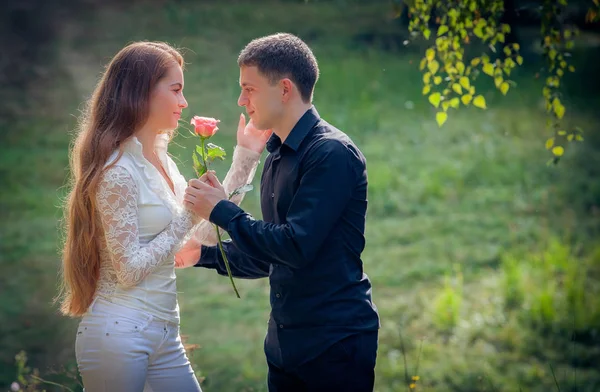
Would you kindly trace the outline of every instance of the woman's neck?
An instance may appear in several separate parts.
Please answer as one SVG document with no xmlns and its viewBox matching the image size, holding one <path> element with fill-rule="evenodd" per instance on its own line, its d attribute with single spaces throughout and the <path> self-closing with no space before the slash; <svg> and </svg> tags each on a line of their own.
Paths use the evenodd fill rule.
<svg viewBox="0 0 600 392">
<path fill-rule="evenodd" d="M 148 158 L 152 158 L 155 153 L 155 146 L 157 134 L 156 132 L 142 130 L 135 133 L 135 135 L 139 141 L 142 145 L 143 154 Z"/>
</svg>

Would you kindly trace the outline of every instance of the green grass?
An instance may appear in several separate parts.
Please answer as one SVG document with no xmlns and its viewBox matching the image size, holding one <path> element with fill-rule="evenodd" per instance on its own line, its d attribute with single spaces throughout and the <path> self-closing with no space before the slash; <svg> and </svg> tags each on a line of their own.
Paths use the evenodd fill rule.
<svg viewBox="0 0 600 392">
<path fill-rule="evenodd" d="M 572 344 L 564 330 L 547 335 L 530 325 L 526 309 L 505 309 L 506 288 L 529 269 L 504 265 L 507 255 L 520 254 L 526 260 L 545 251 L 547 238 L 581 242 L 586 252 L 597 233 L 598 216 L 591 213 L 598 200 L 596 155 L 598 127 L 593 113 L 600 100 L 573 93 L 570 119 L 592 134 L 586 144 L 569 149 L 559 167 L 546 167 L 544 114 L 540 107 L 542 81 L 534 78 L 535 66 L 517 71 L 518 86 L 505 97 L 491 88 L 485 92 L 489 110 L 469 108 L 452 113 L 442 130 L 436 126 L 433 108 L 420 93 L 419 49 L 412 46 L 389 52 L 360 42 L 366 31 L 382 35 L 400 31 L 389 18 L 388 4 L 354 5 L 341 9 L 329 2 L 293 3 L 272 1 L 259 6 L 226 2 L 201 4 L 170 1 L 100 9 L 65 22 L 61 41 L 57 43 L 57 63 L 49 68 L 57 77 L 38 88 L 47 91 L 29 119 L 11 125 L 0 147 L 0 174 L 4 186 L 0 196 L 0 217 L 5 222 L 0 231 L 0 288 L 1 348 L 0 384 L 12 381 L 11 359 L 23 347 L 37 366 L 67 366 L 73 363 L 73 322 L 64 322 L 50 305 L 56 282 L 59 208 L 67 167 L 67 148 L 81 102 L 89 96 L 106 60 L 125 44 L 138 39 L 164 40 L 186 48 L 185 92 L 190 106 L 183 116 L 187 119 L 196 114 L 218 117 L 223 121 L 215 141 L 231 154 L 238 114 L 237 53 L 249 39 L 285 29 L 305 37 L 319 60 L 321 72 L 314 101 L 322 117 L 349 134 L 366 155 L 369 173 L 369 206 L 364 266 L 374 285 L 373 296 L 382 317 L 376 391 L 405 391 L 403 349 L 412 375 L 421 343 L 418 390 L 453 391 L 513 390 L 546 391 L 555 388 L 549 365 L 553 366 L 565 391 L 575 375 L 579 391 L 592 391 L 600 385 L 600 373 L 589 364 L 600 358 L 598 339 Z M 206 391 L 265 391 L 266 366 L 262 346 L 269 309 L 267 280 L 237 280 L 242 299 L 236 299 L 228 280 L 202 268 L 177 271 L 183 334 L 199 346 L 192 359 Z M 170 149 L 186 179 L 192 176 L 191 156 L 192 140 L 183 129 Z M 258 186 L 245 198 L 243 207 L 260 218 Z M 215 166 L 221 179 L 228 168 L 229 160 Z M 535 294 L 530 281 L 522 293 L 526 299 Z M 584 259 L 585 251 L 573 257 Z M 550 299 L 550 306 L 561 304 Z"/>
</svg>

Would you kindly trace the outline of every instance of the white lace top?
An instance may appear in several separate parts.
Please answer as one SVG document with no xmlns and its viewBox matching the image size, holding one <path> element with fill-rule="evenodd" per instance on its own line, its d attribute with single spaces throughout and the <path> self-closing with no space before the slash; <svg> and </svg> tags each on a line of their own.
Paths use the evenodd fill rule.
<svg viewBox="0 0 600 392">
<path fill-rule="evenodd" d="M 97 191 L 97 206 L 104 230 L 104 239 L 101 243 L 101 266 L 96 296 L 117 304 L 143 310 L 160 319 L 178 323 L 179 319 L 174 263 L 174 255 L 185 242 L 193 236 L 200 242 L 210 246 L 216 244 L 217 238 L 214 226 L 209 222 L 204 220 L 193 226 L 191 213 L 183 207 L 183 198 L 187 183 L 174 162 L 167 154 L 168 135 L 157 135 L 155 151 L 174 186 L 175 194 L 158 170 L 143 156 L 141 143 L 135 136 L 123 144 L 123 154 L 114 166 L 105 171 Z M 232 165 L 222 184 L 228 194 L 238 187 L 251 182 L 255 174 L 260 154 L 237 145 L 234 151 Z M 243 200 L 243 194 L 234 196 L 231 200 L 238 204 Z M 108 161 L 107 166 L 119 156 L 116 150 Z"/>
</svg>

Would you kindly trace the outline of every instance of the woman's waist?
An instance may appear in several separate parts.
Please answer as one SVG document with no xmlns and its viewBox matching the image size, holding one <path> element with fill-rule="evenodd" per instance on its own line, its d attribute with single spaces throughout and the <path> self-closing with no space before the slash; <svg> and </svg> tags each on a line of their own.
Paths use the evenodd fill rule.
<svg viewBox="0 0 600 392">
<path fill-rule="evenodd" d="M 179 324 L 179 308 L 176 295 L 175 293 L 164 293 L 161 295 L 135 295 L 130 291 L 121 292 L 117 290 L 109 295 L 102 293 L 98 293 L 88 310 L 88 313 L 95 314 L 100 312 L 133 314 L 137 317 L 143 318 L 150 315 L 157 319 L 176 324 Z"/>
</svg>

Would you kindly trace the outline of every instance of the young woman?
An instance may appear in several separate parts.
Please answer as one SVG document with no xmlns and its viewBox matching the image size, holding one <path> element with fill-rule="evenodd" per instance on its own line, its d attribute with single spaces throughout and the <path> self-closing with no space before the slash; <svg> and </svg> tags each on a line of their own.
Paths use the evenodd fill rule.
<svg viewBox="0 0 600 392">
<path fill-rule="evenodd" d="M 66 235 L 63 253 L 63 284 L 61 309 L 64 314 L 75 317 L 82 316 L 76 335 L 76 358 L 86 392 L 107 391 L 201 391 L 179 336 L 179 312 L 175 279 L 175 255 L 185 242 L 216 244 L 214 228 L 209 222 L 198 219 L 184 207 L 183 198 L 187 183 L 167 153 L 167 147 L 187 102 L 184 97 L 183 58 L 177 50 L 164 43 L 137 42 L 123 48 L 111 61 L 90 99 L 71 153 L 72 189 L 65 209 Z M 230 191 L 251 181 L 269 134 L 257 130 L 241 116 L 232 166 L 225 179 L 225 186 Z M 234 202 L 241 202 L 242 194 Z"/>
</svg>

